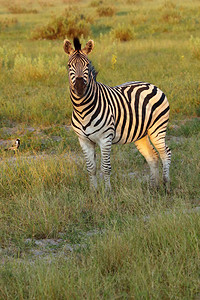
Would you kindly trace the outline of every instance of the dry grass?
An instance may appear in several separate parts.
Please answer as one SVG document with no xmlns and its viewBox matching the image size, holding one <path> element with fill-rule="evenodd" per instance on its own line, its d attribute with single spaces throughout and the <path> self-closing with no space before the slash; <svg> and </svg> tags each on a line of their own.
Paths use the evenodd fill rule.
<svg viewBox="0 0 200 300">
<path fill-rule="evenodd" d="M 0 30 L 4 30 L 9 27 L 16 25 L 18 22 L 17 18 L 3 18 L 5 19 L 1 19 L 0 22 Z"/>
<path fill-rule="evenodd" d="M 88 17 L 81 13 L 79 9 L 72 7 L 70 7 L 64 10 L 66 11 L 59 17 L 55 17 L 46 25 L 41 26 L 34 29 L 31 35 L 33 40 L 34 39 L 48 39 L 52 40 L 54 39 L 63 38 L 63 39 L 67 36 L 68 38 L 72 38 L 75 36 L 82 36 L 86 38 L 90 33 L 90 23 L 92 22 L 92 18 Z"/>
<path fill-rule="evenodd" d="M 196 37 L 195 39 L 192 35 L 190 39 L 191 46 L 190 46 L 191 48 L 192 56 L 197 59 L 200 60 L 200 38 Z"/>
<path fill-rule="evenodd" d="M 119 24 L 114 30 L 113 28 L 112 34 L 114 38 L 122 42 L 130 41 L 131 40 L 135 38 L 135 34 L 132 27 L 130 26 L 128 26 L 124 24 Z"/>
<path fill-rule="evenodd" d="M 99 17 L 110 17 L 114 16 L 116 12 L 116 8 L 113 6 L 106 6 L 102 5 L 98 7 L 96 11 Z"/>
<path fill-rule="evenodd" d="M 13 14 L 37 14 L 38 12 L 38 10 L 34 9 L 28 9 L 24 7 L 20 7 L 22 6 L 15 4 L 17 5 L 14 5 L 8 6 L 8 11 Z"/>
<path fill-rule="evenodd" d="M 30 1 L 26 3 L 21 0 L 9 2 L 10 6 L 17 5 L 28 10 L 34 8 L 39 10 L 38 14 L 23 13 L 17 16 L 18 24 L 8 22 L 8 27 L 1 31 L 0 60 L 0 216 L 0 259 L 2 263 L 0 269 L 0 298 L 4 300 L 23 299 L 176 299 L 197 299 L 199 294 L 199 211 L 195 206 L 200 206 L 199 197 L 200 168 L 199 161 L 200 138 L 199 118 L 200 114 L 198 65 L 199 53 L 199 4 L 195 1 L 165 2 L 161 0 L 151 1 L 86 1 L 64 3 L 60 0 L 50 1 Z M 90 28 L 88 38 L 80 37 L 83 46 L 90 37 L 95 41 L 95 47 L 90 58 L 98 73 L 98 81 L 112 86 L 134 80 L 150 82 L 161 88 L 170 101 L 170 122 L 167 134 L 167 142 L 172 151 L 171 178 L 171 193 L 166 195 L 162 186 L 156 192 L 151 191 L 147 180 L 149 172 L 146 162 L 133 145 L 113 146 L 111 155 L 112 167 L 111 183 L 113 190 L 109 195 L 105 192 L 101 177 L 98 172 L 99 192 L 89 191 L 89 181 L 84 159 L 76 135 L 64 124 L 70 124 L 72 109 L 68 88 L 67 59 L 62 47 L 64 31 L 69 29 L 69 20 L 73 30 L 80 20 Z M 35 239 L 59 239 L 61 231 L 63 251 L 53 248 L 51 256 L 36 259 L 31 255 Z M 4 151 L 5 145 L 17 137 L 21 138 L 21 145 L 17 156 Z M 98 16 L 96 10 L 98 6 L 113 6 L 117 12 L 113 17 Z M 37 26 L 44 27 L 44 40 L 30 40 L 31 32 Z M 6 4 L 1 4 L 1 20 L 16 16 L 9 14 Z M 105 233 L 85 240 L 86 233 L 91 230 Z M 63 250 L 68 243 L 75 245 L 73 253 Z M 49 36 L 59 40 L 47 40 L 47 32 L 53 26 L 53 33 Z M 119 23 L 119 38 L 115 39 L 113 34 Z M 100 164 L 100 152 L 97 148 L 97 159 L 98 171 Z M 129 28 L 131 39 L 125 43 L 120 41 L 129 39 Z M 65 31 L 72 36 L 77 33 Z"/>
<path fill-rule="evenodd" d="M 127 4 L 131 4 L 136 5 L 140 3 L 140 0 L 127 0 L 126 2 Z"/>
<path fill-rule="evenodd" d="M 103 0 L 93 0 L 90 2 L 90 6 L 93 7 L 98 7 L 102 5 L 104 3 Z"/>
<path fill-rule="evenodd" d="M 67 4 L 71 5 L 73 1 L 73 5 L 74 4 L 81 2 L 83 0 L 72 0 L 74 1 L 68 0 L 63 0 L 61 1 L 65 4 Z"/>
<path fill-rule="evenodd" d="M 43 8 L 54 7 L 54 1 L 40 1 L 42 0 L 38 1 L 39 5 Z"/>
<path fill-rule="evenodd" d="M 139 25 L 143 24 L 148 20 L 148 16 L 144 13 L 140 13 L 134 12 L 130 14 L 131 18 L 131 24 L 134 25 Z"/>
</svg>

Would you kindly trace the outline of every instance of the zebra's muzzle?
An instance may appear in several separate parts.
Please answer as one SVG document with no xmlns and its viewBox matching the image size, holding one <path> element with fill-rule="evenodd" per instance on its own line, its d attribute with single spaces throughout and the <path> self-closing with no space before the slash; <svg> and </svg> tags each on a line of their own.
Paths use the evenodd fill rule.
<svg viewBox="0 0 200 300">
<path fill-rule="evenodd" d="M 85 91 L 87 86 L 83 78 L 84 77 L 77 77 L 75 82 L 74 89 L 75 89 L 75 93 L 80 97 L 84 95 Z"/>
</svg>

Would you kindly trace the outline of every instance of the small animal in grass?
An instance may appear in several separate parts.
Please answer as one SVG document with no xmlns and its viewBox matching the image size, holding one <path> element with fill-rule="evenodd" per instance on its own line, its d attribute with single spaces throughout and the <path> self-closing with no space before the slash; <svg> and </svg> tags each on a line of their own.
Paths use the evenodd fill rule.
<svg viewBox="0 0 200 300">
<path fill-rule="evenodd" d="M 64 51 L 69 55 L 68 66 L 68 71 L 70 91 L 70 96 L 73 107 L 72 120 L 72 126 L 79 139 L 80 144 L 86 159 L 87 169 L 89 174 L 91 186 L 97 188 L 96 165 L 96 159 L 95 146 L 98 145 L 101 150 L 101 167 L 104 178 L 106 188 L 110 190 L 110 174 L 111 170 L 110 157 L 110 153 L 112 144 L 124 144 L 134 142 L 139 151 L 145 158 L 150 168 L 150 182 L 152 187 L 158 186 L 159 180 L 159 170 L 158 165 L 160 156 L 163 166 L 163 182 L 167 190 L 169 190 L 169 170 L 171 159 L 171 151 L 167 146 L 165 141 L 167 125 L 169 118 L 169 104 L 166 96 L 161 90 L 152 84 L 141 81 L 135 81 L 127 82 L 117 86 L 111 87 L 101 83 L 96 80 L 97 73 L 88 57 L 94 47 L 94 42 L 90 39 L 83 49 L 78 38 L 74 38 L 74 48 L 69 40 L 64 40 Z"/>
<path fill-rule="evenodd" d="M 7 151 L 14 151 L 14 154 L 17 152 L 20 146 L 20 140 L 18 137 L 15 141 L 15 143 L 10 147 L 4 150 Z"/>
</svg>

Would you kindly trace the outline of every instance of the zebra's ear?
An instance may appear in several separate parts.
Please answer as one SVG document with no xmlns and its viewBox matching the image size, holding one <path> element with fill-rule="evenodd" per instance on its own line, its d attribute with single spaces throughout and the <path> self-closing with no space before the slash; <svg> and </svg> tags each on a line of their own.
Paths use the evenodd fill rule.
<svg viewBox="0 0 200 300">
<path fill-rule="evenodd" d="M 93 40 L 89 40 L 86 45 L 85 48 L 81 49 L 83 50 L 81 51 L 87 55 L 92 52 L 92 51 L 94 47 L 94 41 Z"/>
<path fill-rule="evenodd" d="M 65 38 L 63 47 L 65 52 L 69 55 L 71 55 L 74 51 L 74 50 L 70 41 L 66 39 Z"/>
</svg>

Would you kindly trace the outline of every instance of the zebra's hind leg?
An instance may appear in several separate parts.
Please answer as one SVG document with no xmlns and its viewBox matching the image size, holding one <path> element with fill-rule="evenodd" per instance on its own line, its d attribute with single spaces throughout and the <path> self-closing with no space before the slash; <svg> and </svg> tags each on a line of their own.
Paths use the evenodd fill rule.
<svg viewBox="0 0 200 300">
<path fill-rule="evenodd" d="M 159 158 L 157 153 L 151 144 L 147 135 L 146 136 L 135 142 L 136 147 L 145 158 L 150 168 L 150 183 L 152 187 L 156 187 L 158 186 L 159 174 L 158 162 Z"/>
<path fill-rule="evenodd" d="M 167 192 L 169 192 L 170 180 L 169 171 L 171 160 L 171 151 L 165 143 L 165 136 L 166 132 L 161 131 L 160 134 L 154 134 L 150 135 L 150 139 L 156 149 L 159 153 L 160 157 L 162 161 L 163 167 L 163 182 Z"/>
<path fill-rule="evenodd" d="M 96 168 L 96 157 L 95 148 L 95 144 L 90 141 L 86 139 L 79 138 L 79 141 L 83 151 L 84 155 L 86 159 L 87 170 L 89 174 L 90 180 L 90 184 L 91 188 L 93 188 L 97 189 L 97 185 Z"/>
</svg>

